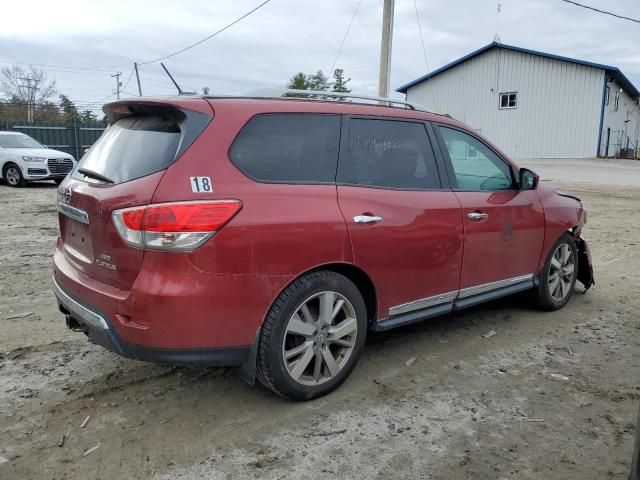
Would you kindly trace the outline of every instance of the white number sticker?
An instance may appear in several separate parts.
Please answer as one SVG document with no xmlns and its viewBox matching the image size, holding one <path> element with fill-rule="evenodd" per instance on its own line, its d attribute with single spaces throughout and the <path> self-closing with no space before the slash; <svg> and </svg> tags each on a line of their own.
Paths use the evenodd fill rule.
<svg viewBox="0 0 640 480">
<path fill-rule="evenodd" d="M 197 177 L 190 177 L 190 181 L 192 192 L 197 193 L 213 193 L 213 187 L 212 182 L 210 177 L 201 177 L 195 176 Z"/>
</svg>

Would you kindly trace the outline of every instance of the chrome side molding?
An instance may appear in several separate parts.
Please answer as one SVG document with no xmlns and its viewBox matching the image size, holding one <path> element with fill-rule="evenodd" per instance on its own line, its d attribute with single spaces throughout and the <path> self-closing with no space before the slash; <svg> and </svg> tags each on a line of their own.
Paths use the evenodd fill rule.
<svg viewBox="0 0 640 480">
<path fill-rule="evenodd" d="M 452 302 L 458 295 L 458 291 L 453 291 L 421 299 L 396 306 L 389 308 L 389 316 L 397 315 L 438 305 L 440 304 Z"/>
<path fill-rule="evenodd" d="M 57 211 L 70 218 L 77 221 L 89 225 L 89 218 L 88 214 L 84 211 L 61 202 L 58 202 L 57 207 Z"/>
<path fill-rule="evenodd" d="M 533 279 L 533 274 L 528 274 L 489 283 L 466 288 L 461 290 L 458 295 L 458 298 L 464 298 L 494 290 L 516 284 Z"/>
<path fill-rule="evenodd" d="M 456 300 L 470 297 L 495 290 L 533 280 L 534 274 L 527 274 L 498 281 L 440 294 L 391 307 L 388 311 L 388 316 L 393 316 L 453 302 Z"/>
</svg>

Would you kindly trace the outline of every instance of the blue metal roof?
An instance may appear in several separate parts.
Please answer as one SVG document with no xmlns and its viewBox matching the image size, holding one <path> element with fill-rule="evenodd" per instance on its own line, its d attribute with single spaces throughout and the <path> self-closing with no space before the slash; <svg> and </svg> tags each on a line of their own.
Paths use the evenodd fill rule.
<svg viewBox="0 0 640 480">
<path fill-rule="evenodd" d="M 440 74 L 468 60 L 493 48 L 499 48 L 538 56 L 551 59 L 582 65 L 605 70 L 625 91 L 634 98 L 640 97 L 640 93 L 627 77 L 616 67 L 556 55 L 514 46 L 504 44 L 496 42 L 493 42 L 460 58 L 432 72 L 402 86 L 395 91 L 406 94 L 408 89 L 416 85 Z"/>
</svg>

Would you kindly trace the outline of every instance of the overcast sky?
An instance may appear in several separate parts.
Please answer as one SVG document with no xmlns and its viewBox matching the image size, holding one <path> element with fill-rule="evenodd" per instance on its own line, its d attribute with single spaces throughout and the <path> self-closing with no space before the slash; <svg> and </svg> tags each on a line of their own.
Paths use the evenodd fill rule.
<svg viewBox="0 0 640 480">
<path fill-rule="evenodd" d="M 0 66 L 15 62 L 54 65 L 69 68 L 106 70 L 102 72 L 43 67 L 57 83 L 58 89 L 80 104 L 109 99 L 115 84 L 109 72 L 122 71 L 122 82 L 127 82 L 134 61 L 144 62 L 178 50 L 210 34 L 259 4 L 262 0 L 148 0 L 30 0 L 27 13 L 22 2 L 3 2 L 0 35 Z M 222 34 L 165 62 L 185 91 L 209 86 L 212 93 L 239 94 L 265 87 L 284 87 L 288 79 L 297 72 L 329 71 L 359 0 L 326 0 L 320 1 L 272 0 L 269 4 Z M 640 88 L 640 25 L 595 13 L 555 0 L 502 0 L 499 33 L 503 43 L 617 66 Z M 418 0 L 430 68 L 435 69 L 492 41 L 496 32 L 496 0 Z M 383 0 L 363 0 L 336 66 L 344 69 L 355 92 L 376 94 Z M 396 0 L 391 83 L 393 89 L 426 73 L 413 0 Z M 140 67 L 144 95 L 173 93 L 174 89 L 157 63 Z M 637 0 L 583 0 L 585 4 L 633 17 L 640 16 Z M 123 96 L 137 92 L 134 77 L 125 85 Z"/>
</svg>

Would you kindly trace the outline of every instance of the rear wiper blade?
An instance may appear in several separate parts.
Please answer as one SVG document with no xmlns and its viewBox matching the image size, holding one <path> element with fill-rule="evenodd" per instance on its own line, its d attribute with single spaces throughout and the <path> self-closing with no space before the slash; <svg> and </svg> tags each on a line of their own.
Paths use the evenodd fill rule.
<svg viewBox="0 0 640 480">
<path fill-rule="evenodd" d="M 113 184 L 114 182 L 113 180 L 98 173 L 84 168 L 78 168 L 78 172 L 87 177 L 93 178 L 100 181 Z"/>
</svg>

